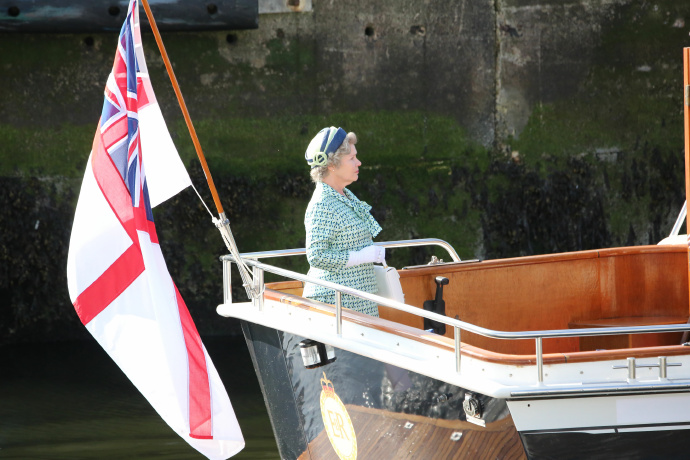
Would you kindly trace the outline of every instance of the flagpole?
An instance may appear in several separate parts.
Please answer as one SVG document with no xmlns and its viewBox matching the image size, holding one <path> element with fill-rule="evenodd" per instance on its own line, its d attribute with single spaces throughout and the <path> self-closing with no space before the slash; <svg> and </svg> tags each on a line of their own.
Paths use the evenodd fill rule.
<svg viewBox="0 0 690 460">
<path fill-rule="evenodd" d="M 198 157 L 203 169 L 210 190 L 219 215 L 219 219 L 214 218 L 214 222 L 230 252 L 233 256 L 249 299 L 258 299 L 263 293 L 263 282 L 255 282 L 246 265 L 241 258 L 240 254 L 230 228 L 229 221 L 225 214 L 204 155 L 178 83 L 151 10 L 147 0 L 141 0 L 162 57 L 189 131 Z M 262 280 L 262 276 L 257 278 Z"/>
<path fill-rule="evenodd" d="M 683 128 L 685 135 L 685 202 L 690 204 L 690 48 L 683 48 Z M 690 240 L 686 241 L 688 248 L 688 288 L 689 286 L 688 294 L 690 299 Z M 686 216 L 685 230 L 690 238 L 690 211 Z M 690 335 L 690 331 L 684 331 L 681 343 L 685 343 Z"/>
<path fill-rule="evenodd" d="M 157 44 L 176 95 L 197 154 L 206 178 L 216 207 L 219 215 L 223 215 L 224 211 L 217 192 L 211 173 L 209 169 L 195 130 L 178 83 L 158 29 L 149 5 L 148 0 L 141 0 L 154 35 Z"/>
</svg>

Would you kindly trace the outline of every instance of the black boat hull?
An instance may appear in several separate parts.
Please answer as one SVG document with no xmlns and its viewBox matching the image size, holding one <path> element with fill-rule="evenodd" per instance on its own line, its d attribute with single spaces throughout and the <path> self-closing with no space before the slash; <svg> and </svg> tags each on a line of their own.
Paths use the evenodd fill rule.
<svg viewBox="0 0 690 460">
<path fill-rule="evenodd" d="M 495 459 L 525 459 L 523 447 L 504 400 L 471 393 L 456 386 L 339 349 L 335 350 L 336 360 L 324 366 L 310 369 L 305 368 L 300 351 L 300 342 L 305 338 L 244 321 L 242 326 L 265 399 L 282 459 L 396 459 L 407 458 L 430 459 L 490 458 Z M 468 422 L 462 402 L 471 397 L 477 401 L 481 412 L 480 422 L 486 426 Z"/>
</svg>

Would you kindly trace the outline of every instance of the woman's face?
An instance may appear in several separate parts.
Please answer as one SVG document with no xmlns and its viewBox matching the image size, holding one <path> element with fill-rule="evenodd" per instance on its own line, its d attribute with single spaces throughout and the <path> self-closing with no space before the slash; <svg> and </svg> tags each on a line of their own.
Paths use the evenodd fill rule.
<svg viewBox="0 0 690 460">
<path fill-rule="evenodd" d="M 330 174 L 334 176 L 333 178 L 346 186 L 358 180 L 359 167 L 361 163 L 357 158 L 357 151 L 355 145 L 351 144 L 351 150 L 349 154 L 342 157 L 340 164 Z"/>
</svg>

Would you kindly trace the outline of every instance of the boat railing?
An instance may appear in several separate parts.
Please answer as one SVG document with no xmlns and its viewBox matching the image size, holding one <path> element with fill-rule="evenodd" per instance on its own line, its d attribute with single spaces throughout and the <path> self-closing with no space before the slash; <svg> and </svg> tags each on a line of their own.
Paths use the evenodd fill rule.
<svg viewBox="0 0 690 460">
<path fill-rule="evenodd" d="M 460 262 L 461 259 L 453 247 L 447 242 L 443 240 L 435 238 L 429 238 L 425 239 L 403 240 L 394 241 L 378 242 L 373 244 L 387 248 L 417 247 L 434 245 L 442 247 L 448 252 L 454 262 Z M 306 248 L 296 248 L 292 249 L 244 253 L 240 254 L 242 258 L 257 259 L 303 255 L 306 255 Z"/>
<path fill-rule="evenodd" d="M 379 296 L 289 270 L 263 263 L 258 260 L 263 258 L 293 256 L 307 254 L 304 248 L 248 253 L 239 254 L 245 263 L 252 267 L 256 292 L 264 292 L 264 273 L 268 272 L 290 279 L 320 285 L 335 291 L 336 331 L 337 335 L 342 336 L 342 295 L 346 294 L 372 301 L 380 305 L 445 324 L 454 330 L 456 372 L 461 373 L 461 334 L 463 330 L 494 339 L 512 340 L 529 339 L 535 340 L 535 348 L 537 375 L 539 385 L 544 381 L 542 339 L 573 337 L 583 337 L 630 334 L 677 332 L 690 331 L 690 324 L 636 326 L 527 331 L 499 331 L 489 329 Z M 436 245 L 447 249 L 454 262 L 459 262 L 460 258 L 450 244 L 440 239 L 420 239 L 375 243 L 380 246 L 391 248 Z M 231 254 L 220 257 L 223 262 L 224 294 L 224 303 L 232 304 L 230 267 L 235 260 Z M 259 310 L 263 310 L 263 295 L 251 300 Z"/>
</svg>

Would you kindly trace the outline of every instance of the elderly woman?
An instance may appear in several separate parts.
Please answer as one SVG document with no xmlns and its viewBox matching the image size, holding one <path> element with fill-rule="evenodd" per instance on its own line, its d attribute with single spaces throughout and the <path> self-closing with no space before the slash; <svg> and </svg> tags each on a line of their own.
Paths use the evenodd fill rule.
<svg viewBox="0 0 690 460">
<path fill-rule="evenodd" d="M 360 163 L 355 146 L 357 139 L 354 133 L 347 133 L 341 128 L 323 128 L 313 139 L 306 150 L 305 157 L 311 168 L 311 176 L 316 185 L 314 192 L 305 214 L 306 242 L 307 257 L 311 267 L 308 275 L 370 293 L 378 293 L 373 263 L 383 263 L 385 259 L 385 248 L 373 245 L 373 239 L 382 229 L 370 213 L 371 206 L 359 199 L 345 187 L 358 179 Z M 378 317 L 378 308 L 375 303 L 358 297 L 342 295 L 342 306 Z M 335 294 L 333 290 L 314 284 L 306 283 L 303 296 L 335 305 Z"/>
</svg>

